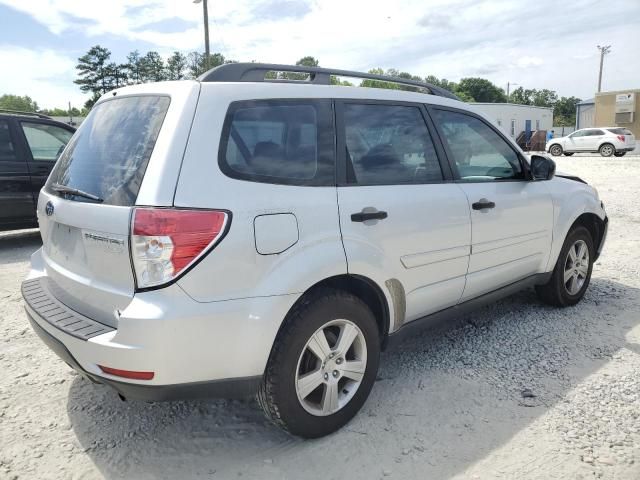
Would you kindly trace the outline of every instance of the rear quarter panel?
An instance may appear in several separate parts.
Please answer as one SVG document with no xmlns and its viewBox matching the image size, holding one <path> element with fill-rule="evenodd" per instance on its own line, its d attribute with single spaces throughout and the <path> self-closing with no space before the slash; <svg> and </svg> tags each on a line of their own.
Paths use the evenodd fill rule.
<svg viewBox="0 0 640 480">
<path fill-rule="evenodd" d="M 175 195 L 174 206 L 181 207 L 223 209 L 231 211 L 232 219 L 228 234 L 198 265 L 179 280 L 178 284 L 196 301 L 205 302 L 242 298 L 302 293 L 316 283 L 331 276 L 347 273 L 346 259 L 340 236 L 336 187 L 295 186 L 260 183 L 230 178 L 221 172 L 218 163 L 218 153 L 223 124 L 229 105 L 232 101 L 265 98 L 291 98 L 312 97 L 311 93 L 297 95 L 288 88 L 280 95 L 271 88 L 248 85 L 237 85 L 202 83 L 200 96 Z M 265 255 L 258 252 L 255 235 L 255 219 L 259 216 L 284 213 L 295 215 L 300 237 L 290 247 L 279 253 Z M 269 226 L 259 222 L 262 229 Z"/>
</svg>

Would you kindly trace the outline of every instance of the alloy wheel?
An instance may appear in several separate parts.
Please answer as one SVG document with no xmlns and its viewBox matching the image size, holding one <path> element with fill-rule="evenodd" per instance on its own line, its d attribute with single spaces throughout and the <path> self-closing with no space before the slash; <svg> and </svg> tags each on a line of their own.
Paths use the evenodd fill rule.
<svg viewBox="0 0 640 480">
<path fill-rule="evenodd" d="M 583 286 L 587 278 L 589 270 L 589 251 L 585 240 L 577 240 L 571 247 L 568 252 L 565 260 L 564 273 L 564 285 L 567 292 L 571 295 L 575 295 L 579 293 Z"/>
<path fill-rule="evenodd" d="M 307 342 L 300 355 L 296 369 L 295 388 L 298 399 L 302 407 L 309 413 L 315 416 L 326 416 L 336 413 L 349 403 L 362 383 L 367 364 L 367 349 L 365 337 L 359 327 L 349 320 L 340 319 L 330 321 L 317 330 Z"/>
<path fill-rule="evenodd" d="M 610 145 L 603 145 L 600 150 L 602 156 L 611 156 L 614 152 L 613 147 Z"/>
</svg>

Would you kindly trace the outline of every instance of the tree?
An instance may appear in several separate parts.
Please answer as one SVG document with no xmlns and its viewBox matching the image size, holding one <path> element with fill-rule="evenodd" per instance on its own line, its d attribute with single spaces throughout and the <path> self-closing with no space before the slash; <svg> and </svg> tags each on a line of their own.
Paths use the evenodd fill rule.
<svg viewBox="0 0 640 480">
<path fill-rule="evenodd" d="M 166 80 L 164 62 L 161 56 L 155 51 L 149 51 L 140 60 L 140 78 L 142 82 L 156 82 Z"/>
<path fill-rule="evenodd" d="M 538 90 L 536 89 L 524 89 L 523 87 L 519 87 L 510 94 L 509 100 L 514 103 L 526 105 L 531 105 L 545 107 L 552 107 L 556 103 L 558 98 L 556 92 L 551 90 L 545 89 Z"/>
<path fill-rule="evenodd" d="M 498 103 L 507 101 L 504 91 L 486 79 L 475 77 L 461 79 L 457 86 L 455 93 L 461 95 L 466 95 L 471 98 L 476 102 Z"/>
<path fill-rule="evenodd" d="M 39 112 L 49 116 L 56 116 L 60 117 L 72 115 L 70 116 L 82 116 L 82 112 L 78 109 L 73 107 L 69 110 L 64 108 L 44 109 Z"/>
<path fill-rule="evenodd" d="M 319 62 L 315 57 L 311 56 L 305 56 L 296 62 L 296 65 L 299 66 L 315 67 L 319 67 Z"/>
<path fill-rule="evenodd" d="M 93 98 L 96 98 L 108 91 L 111 85 L 110 79 L 111 73 L 107 63 L 112 53 L 107 49 L 97 45 L 91 48 L 87 53 L 78 59 L 77 69 L 79 78 L 73 81 L 80 86 L 81 91 L 93 94 Z"/>
<path fill-rule="evenodd" d="M 187 59 L 181 52 L 175 51 L 167 61 L 167 76 L 166 74 L 168 80 L 179 80 L 183 79 L 185 75 L 185 71 L 187 64 Z"/>
<path fill-rule="evenodd" d="M 399 86 L 397 83 L 379 80 L 366 79 L 361 82 L 360 87 L 377 88 L 381 88 L 394 90 L 398 90 Z M 381 68 L 376 68 L 368 71 L 369 74 L 380 75 L 385 75 L 385 71 Z M 392 74 L 397 73 L 397 71 L 391 69 L 386 72 Z"/>
<path fill-rule="evenodd" d="M 207 59 L 205 55 L 198 52 L 190 52 L 187 56 L 187 68 L 190 78 L 196 78 L 208 70 L 226 63 L 235 63 L 234 61 L 225 59 L 224 54 L 218 53 L 210 54 Z"/>
<path fill-rule="evenodd" d="M 187 55 L 187 66 L 188 74 L 190 78 L 196 78 L 202 73 L 201 68 L 202 59 L 203 55 L 197 52 L 193 51 Z"/>
<path fill-rule="evenodd" d="M 5 95 L 0 96 L 0 109 L 20 111 L 27 112 L 34 112 L 38 111 L 38 106 L 36 102 L 32 100 L 29 96 L 22 96 L 7 94 L 3 94 Z"/>
<path fill-rule="evenodd" d="M 141 58 L 140 54 L 138 50 L 133 50 L 127 57 L 127 62 L 126 66 L 128 79 L 130 84 L 137 84 L 141 83 L 140 68 L 140 64 Z"/>
<path fill-rule="evenodd" d="M 126 64 L 118 64 L 114 62 L 110 62 L 106 67 L 106 80 L 107 90 L 118 88 L 127 84 L 127 70 L 128 68 Z"/>
<path fill-rule="evenodd" d="M 521 86 L 510 93 L 509 101 L 513 103 L 525 105 L 532 105 L 532 90 L 526 90 Z"/>
<path fill-rule="evenodd" d="M 430 75 L 425 78 L 426 82 L 452 92 L 452 93 L 456 91 L 457 85 L 455 82 L 451 82 L 446 79 L 439 79 L 433 75 Z"/>
<path fill-rule="evenodd" d="M 562 97 L 554 104 L 554 126 L 574 126 L 576 121 L 576 108 L 581 99 L 571 96 L 573 97 Z"/>
</svg>

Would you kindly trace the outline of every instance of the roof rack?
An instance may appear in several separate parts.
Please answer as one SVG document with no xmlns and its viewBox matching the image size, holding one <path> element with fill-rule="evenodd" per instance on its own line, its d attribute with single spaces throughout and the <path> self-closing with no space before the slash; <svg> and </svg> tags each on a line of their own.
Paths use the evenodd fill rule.
<svg viewBox="0 0 640 480">
<path fill-rule="evenodd" d="M 6 113 L 10 114 L 14 114 L 18 115 L 36 117 L 46 119 L 51 119 L 51 117 L 46 115 L 35 112 L 27 112 L 15 110 L 5 109 L 0 109 L 0 114 Z"/>
<path fill-rule="evenodd" d="M 287 83 L 309 83 L 317 85 L 331 85 L 331 76 L 345 77 L 383 81 L 425 89 L 431 94 L 456 100 L 460 100 L 456 95 L 440 87 L 424 82 L 396 77 L 351 71 L 306 66 L 252 63 L 229 63 L 211 69 L 199 76 L 198 80 L 202 82 L 264 82 Z M 307 80 L 284 79 L 270 79 L 264 77 L 267 72 L 279 72 L 306 73 L 310 76 Z"/>
</svg>

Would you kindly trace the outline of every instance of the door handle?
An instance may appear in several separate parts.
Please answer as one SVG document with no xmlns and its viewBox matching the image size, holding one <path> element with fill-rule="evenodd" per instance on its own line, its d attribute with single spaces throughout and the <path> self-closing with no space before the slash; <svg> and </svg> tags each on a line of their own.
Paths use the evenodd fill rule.
<svg viewBox="0 0 640 480">
<path fill-rule="evenodd" d="M 370 209 L 363 209 L 363 211 L 356 213 L 352 214 L 350 219 L 354 222 L 363 222 L 369 220 L 381 220 L 387 218 L 388 214 L 384 211 L 367 211 Z"/>
<path fill-rule="evenodd" d="M 479 201 L 472 204 L 472 208 L 475 210 L 478 210 L 491 209 L 495 207 L 495 203 L 487 200 L 488 199 L 483 198 L 479 200 Z"/>
</svg>

